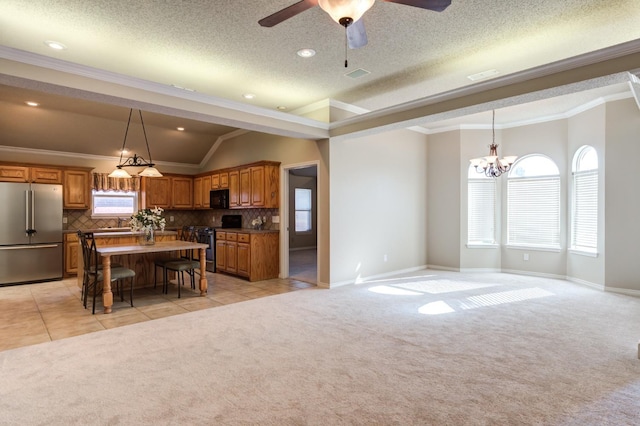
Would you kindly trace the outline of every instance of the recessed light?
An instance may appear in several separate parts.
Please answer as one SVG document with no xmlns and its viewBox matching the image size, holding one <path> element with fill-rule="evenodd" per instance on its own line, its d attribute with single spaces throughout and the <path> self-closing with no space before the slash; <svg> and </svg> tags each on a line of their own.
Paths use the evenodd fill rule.
<svg viewBox="0 0 640 426">
<path fill-rule="evenodd" d="M 63 44 L 59 42 L 49 40 L 44 42 L 47 46 L 55 50 L 65 50 L 68 48 Z"/>
<path fill-rule="evenodd" d="M 39 103 L 32 101 L 27 101 L 25 102 L 28 106 L 35 107 L 39 106 Z"/>
<path fill-rule="evenodd" d="M 249 99 L 254 99 L 255 97 L 255 95 L 250 93 L 246 93 L 242 95 L 244 97 L 242 98 Z"/>
<path fill-rule="evenodd" d="M 182 131 L 181 132 L 185 130 L 185 128 L 183 127 L 178 127 L 176 128 L 178 131 Z"/>
<path fill-rule="evenodd" d="M 472 81 L 476 81 L 488 78 L 493 76 L 499 74 L 499 71 L 495 69 L 485 71 L 468 76 L 466 77 Z"/>
<path fill-rule="evenodd" d="M 316 53 L 316 51 L 312 49 L 308 48 L 304 48 L 297 51 L 297 55 L 304 58 L 308 58 L 313 57 Z"/>
<path fill-rule="evenodd" d="M 278 106 L 277 109 L 281 111 L 285 110 L 288 108 L 285 106 Z"/>
</svg>

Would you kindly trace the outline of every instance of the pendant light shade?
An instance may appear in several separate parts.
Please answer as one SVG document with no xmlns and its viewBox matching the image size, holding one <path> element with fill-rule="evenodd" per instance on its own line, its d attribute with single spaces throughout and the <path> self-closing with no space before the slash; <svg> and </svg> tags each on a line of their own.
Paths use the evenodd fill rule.
<svg viewBox="0 0 640 426">
<path fill-rule="evenodd" d="M 340 21 L 341 18 L 351 18 L 353 23 L 357 21 L 363 16 L 363 14 L 373 6 L 375 0 L 318 0 L 318 4 L 324 11 L 328 13 L 335 22 L 342 24 Z"/>
</svg>

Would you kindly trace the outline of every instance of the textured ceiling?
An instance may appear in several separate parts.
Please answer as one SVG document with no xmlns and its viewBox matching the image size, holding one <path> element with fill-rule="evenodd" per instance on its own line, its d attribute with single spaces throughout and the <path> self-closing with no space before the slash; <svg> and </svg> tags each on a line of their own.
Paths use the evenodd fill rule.
<svg viewBox="0 0 640 426">
<path fill-rule="evenodd" d="M 187 0 L 183 1 L 123 0 L 21 0 L 3 0 L 0 4 L 0 43 L 4 48 L 0 73 L 22 61 L 22 54 L 30 54 L 31 67 L 63 69 L 78 65 L 92 71 L 91 80 L 128 79 L 153 83 L 156 93 L 179 86 L 193 90 L 176 97 L 205 99 L 207 103 L 225 103 L 230 109 L 285 121 L 300 109 L 328 98 L 369 111 L 378 111 L 476 86 L 466 76 L 491 69 L 499 70 L 495 80 L 548 64 L 640 39 L 640 11 L 637 0 L 577 0 L 521 2 L 506 0 L 456 0 L 442 13 L 379 1 L 363 16 L 369 40 L 367 47 L 348 51 L 349 67 L 345 68 L 344 30 L 317 6 L 272 28 L 260 27 L 256 21 L 295 2 L 295 0 Z M 18 84 L 6 77 L 0 90 L 1 124 L 5 131 L 0 144 L 17 144 L 40 149 L 36 142 L 42 135 L 32 128 L 29 138 L 18 122 L 17 105 L 23 106 L 24 96 L 42 94 L 42 103 L 52 110 L 51 121 L 65 114 L 76 114 L 76 118 L 91 116 L 86 123 L 105 125 L 104 142 L 83 147 L 82 137 L 67 137 L 67 145 L 56 149 L 112 156 L 112 139 L 121 140 L 129 106 L 143 106 L 146 121 L 153 129 L 158 155 L 169 161 L 197 164 L 219 137 L 241 127 L 251 129 L 251 119 L 237 122 L 211 111 L 180 115 L 179 108 L 169 108 L 135 93 L 107 93 L 82 98 L 78 93 L 41 93 L 39 85 L 28 82 L 41 79 L 12 69 L 4 74 L 25 79 Z M 548 91 L 537 108 L 517 108 L 501 116 L 512 121 L 531 120 L 540 115 L 560 114 L 596 98 L 628 90 L 616 80 L 617 85 L 568 100 Z M 446 117 L 425 117 L 424 124 L 431 128 L 486 120 L 486 113 L 463 120 Z M 189 148 L 176 154 L 164 137 L 190 140 Z M 313 48 L 318 53 L 308 60 L 295 55 L 300 48 Z M 67 50 L 53 51 L 43 43 L 51 39 L 67 45 Z M 82 85 L 80 70 L 73 77 L 76 90 L 99 91 Z M 370 73 L 355 79 L 345 74 L 361 68 Z M 189 131 L 176 136 L 175 126 L 185 126 Z M 243 93 L 255 93 L 255 100 L 244 100 Z M 65 86 L 65 80 L 61 78 L 51 83 Z M 276 110 L 278 106 L 285 107 L 286 115 Z M 101 96 L 111 96 L 103 103 Z"/>
</svg>

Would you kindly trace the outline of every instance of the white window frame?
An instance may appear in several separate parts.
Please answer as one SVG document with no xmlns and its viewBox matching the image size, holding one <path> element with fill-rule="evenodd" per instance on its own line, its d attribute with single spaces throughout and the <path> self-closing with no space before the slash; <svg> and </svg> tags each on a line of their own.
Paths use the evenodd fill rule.
<svg viewBox="0 0 640 426">
<path fill-rule="evenodd" d="M 599 169 L 597 152 L 593 146 L 584 145 L 578 149 L 574 155 L 572 166 L 571 211 L 570 222 L 570 250 L 575 253 L 589 255 L 597 255 L 598 237 L 598 210 L 599 206 L 598 195 L 598 178 Z M 583 161 L 587 154 L 595 155 L 596 162 L 595 166 L 587 164 Z"/>
<path fill-rule="evenodd" d="M 313 213 L 312 215 L 313 207 L 313 191 L 308 188 L 294 188 L 294 215 L 295 219 L 294 224 L 294 232 L 297 234 L 308 234 L 313 232 Z M 299 191 L 308 191 L 309 201 L 309 208 L 305 209 L 299 208 L 297 201 L 297 194 L 295 194 Z M 299 231 L 297 228 L 297 217 L 299 212 L 305 212 L 308 216 L 308 229 Z"/>
<path fill-rule="evenodd" d="M 558 167 L 553 160 L 543 154 L 533 154 L 518 159 L 508 174 L 507 179 L 507 246 L 514 248 L 526 248 L 536 250 L 560 250 L 561 214 L 561 181 Z M 517 165 L 537 157 L 547 163 L 553 174 L 548 174 L 534 172 L 524 176 L 519 175 L 522 170 Z"/>
<path fill-rule="evenodd" d="M 138 210 L 138 191 L 110 191 L 92 190 L 91 197 L 92 195 L 92 208 L 91 217 L 94 218 L 106 219 L 111 218 L 128 218 Z M 95 198 L 98 197 L 125 197 L 133 199 L 133 208 L 131 213 L 127 212 L 117 213 L 100 213 L 96 212 L 96 205 Z"/>
<path fill-rule="evenodd" d="M 497 186 L 496 179 L 477 172 L 471 164 L 468 169 L 467 192 L 467 197 L 468 201 L 467 210 L 467 248 L 480 248 L 499 247 L 496 236 L 497 234 Z"/>
</svg>

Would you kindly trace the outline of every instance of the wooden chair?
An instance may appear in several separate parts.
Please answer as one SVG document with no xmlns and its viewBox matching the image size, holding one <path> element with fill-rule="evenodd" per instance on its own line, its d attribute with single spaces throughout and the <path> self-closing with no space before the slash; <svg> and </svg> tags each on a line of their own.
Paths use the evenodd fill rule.
<svg viewBox="0 0 640 426">
<path fill-rule="evenodd" d="M 82 299 L 84 308 L 87 309 L 88 298 L 91 293 L 92 297 L 92 314 L 95 314 L 95 309 L 97 294 L 102 291 L 103 275 L 103 268 L 98 255 L 94 236 L 92 232 L 86 232 L 78 231 L 79 238 L 83 256 L 83 270 Z M 124 293 L 122 287 L 123 280 L 130 278 L 130 304 L 133 308 L 133 290 L 135 283 L 135 271 L 121 266 L 113 266 L 110 268 L 111 274 L 111 282 L 116 282 L 117 286 L 116 289 L 121 297 L 121 301 L 124 301 Z"/>
</svg>

